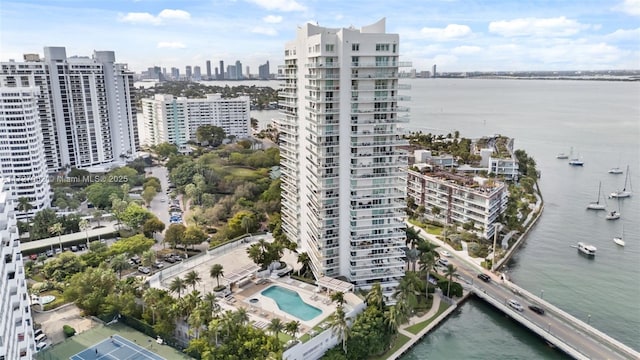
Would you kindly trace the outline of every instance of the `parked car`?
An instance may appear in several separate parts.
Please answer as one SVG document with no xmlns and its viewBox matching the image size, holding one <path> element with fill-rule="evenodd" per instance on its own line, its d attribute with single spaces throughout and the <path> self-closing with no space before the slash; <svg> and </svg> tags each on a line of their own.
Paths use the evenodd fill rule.
<svg viewBox="0 0 640 360">
<path fill-rule="evenodd" d="M 445 267 L 447 267 L 449 265 L 449 261 L 446 259 L 442 258 L 441 257 L 438 261 L 439 264 Z"/>
<path fill-rule="evenodd" d="M 156 261 L 153 265 L 154 268 L 159 269 L 164 267 L 164 264 L 162 262 L 158 261 Z"/>
<path fill-rule="evenodd" d="M 54 251 L 52 250 L 47 250 L 46 252 L 46 256 L 49 257 L 53 257 L 54 255 Z"/>
<path fill-rule="evenodd" d="M 443 250 L 439 253 L 443 256 L 447 257 L 451 257 L 452 255 L 452 254 L 445 250 Z"/>
<path fill-rule="evenodd" d="M 151 270 L 147 267 L 142 266 L 138 267 L 138 271 L 141 273 L 146 274 L 150 274 Z"/>
<path fill-rule="evenodd" d="M 30 260 L 35 260 L 33 261 L 37 260 L 38 256 L 37 254 L 31 254 L 29 257 Z"/>
<path fill-rule="evenodd" d="M 517 300 L 511 299 L 508 300 L 508 305 L 514 309 L 520 312 L 524 311 L 524 309 L 520 303 Z"/>
<path fill-rule="evenodd" d="M 43 330 L 41 328 L 39 329 L 35 329 L 34 332 L 34 338 L 39 336 L 43 334 Z"/>
<path fill-rule="evenodd" d="M 486 282 L 490 282 L 491 280 L 491 278 L 487 275 L 483 273 L 481 273 L 477 275 L 477 277 Z"/>
<path fill-rule="evenodd" d="M 79 250 L 78 247 L 79 246 L 74 245 L 72 246 L 71 247 L 71 251 L 73 252 L 77 252 Z"/>
<path fill-rule="evenodd" d="M 544 315 L 545 314 L 545 310 L 541 307 L 536 305 L 528 305 L 529 309 L 536 313 L 540 315 Z"/>
<path fill-rule="evenodd" d="M 139 265 L 141 262 L 141 260 L 139 256 L 136 255 L 132 257 L 131 256 L 130 261 L 133 262 L 135 264 Z"/>
<path fill-rule="evenodd" d="M 47 347 L 48 345 L 48 343 L 44 341 L 42 342 L 37 343 L 36 347 L 36 351 L 41 351 Z"/>
</svg>

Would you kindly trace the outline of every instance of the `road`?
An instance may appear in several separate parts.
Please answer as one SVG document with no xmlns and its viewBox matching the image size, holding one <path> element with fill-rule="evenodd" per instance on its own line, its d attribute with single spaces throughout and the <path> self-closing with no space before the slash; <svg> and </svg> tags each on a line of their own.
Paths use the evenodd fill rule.
<svg viewBox="0 0 640 360">
<path fill-rule="evenodd" d="M 596 359 L 627 359 L 630 358 L 609 347 L 604 343 L 599 341 L 590 334 L 586 334 L 581 328 L 568 321 L 565 317 L 555 313 L 553 309 L 546 308 L 546 313 L 542 316 L 528 309 L 528 305 L 540 305 L 533 299 L 525 296 L 518 290 L 508 283 L 501 280 L 489 272 L 484 272 L 492 277 L 491 281 L 487 283 L 477 278 L 478 270 L 459 258 L 448 258 L 457 268 L 462 280 L 467 284 L 466 288 L 486 295 L 506 306 L 506 309 L 501 309 L 513 318 L 522 317 L 532 324 L 523 324 L 529 327 L 533 324 L 543 330 L 551 334 L 576 350 L 587 358 Z M 508 299 L 515 299 L 526 309 L 522 312 L 518 312 L 507 305 Z"/>
</svg>

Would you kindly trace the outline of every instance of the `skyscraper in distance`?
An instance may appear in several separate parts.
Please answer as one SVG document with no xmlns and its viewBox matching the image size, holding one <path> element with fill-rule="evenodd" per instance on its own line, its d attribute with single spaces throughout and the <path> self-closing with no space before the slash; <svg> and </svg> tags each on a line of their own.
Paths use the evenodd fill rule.
<svg viewBox="0 0 640 360">
<path fill-rule="evenodd" d="M 222 60 L 221 59 L 219 65 L 220 63 L 219 69 L 220 71 L 219 75 L 219 79 L 221 80 L 225 79 L 224 66 L 224 61 Z"/>
<path fill-rule="evenodd" d="M 211 72 L 211 62 L 212 61 L 208 60 L 206 62 L 206 80 L 211 80 L 212 73 Z"/>
<path fill-rule="evenodd" d="M 192 78 L 192 67 L 188 65 L 185 68 L 185 72 L 186 80 L 191 80 Z"/>
<path fill-rule="evenodd" d="M 193 75 L 193 80 L 198 81 L 202 80 L 201 71 L 201 70 L 200 66 L 194 66 Z"/>
<path fill-rule="evenodd" d="M 297 39 L 286 44 L 280 105 L 281 117 L 278 121 L 281 143 L 282 197 L 282 228 L 287 237 L 298 244 L 311 257 L 311 267 L 316 278 L 344 276 L 359 289 L 368 290 L 375 282 L 381 284 L 386 301 L 393 302 L 392 295 L 404 273 L 406 175 L 407 157 L 398 124 L 408 122 L 408 108 L 397 105 L 404 98 L 399 95 L 398 67 L 408 65 L 399 62 L 399 35 L 385 33 L 385 18 L 373 24 L 360 28 L 325 28 L 307 23 L 297 29 Z"/>
</svg>

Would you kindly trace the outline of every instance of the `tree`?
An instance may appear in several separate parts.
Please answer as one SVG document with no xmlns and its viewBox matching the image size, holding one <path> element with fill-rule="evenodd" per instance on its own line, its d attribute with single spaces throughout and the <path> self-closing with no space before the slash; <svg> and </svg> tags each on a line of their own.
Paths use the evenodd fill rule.
<svg viewBox="0 0 640 360">
<path fill-rule="evenodd" d="M 112 270 L 101 267 L 99 268 L 89 268 L 85 271 L 74 275 L 68 281 L 69 285 L 64 289 L 64 298 L 69 301 L 75 302 L 78 307 L 83 310 L 86 315 L 98 315 L 101 309 L 105 305 L 108 295 L 114 292 L 117 281 L 117 277 Z"/>
<path fill-rule="evenodd" d="M 22 213 L 27 214 L 32 208 L 33 210 L 33 205 L 31 204 L 29 199 L 26 197 L 19 197 L 18 199 L 18 203 L 16 209 Z M 29 216 L 26 216 L 27 228 L 28 230 L 29 228 Z"/>
<path fill-rule="evenodd" d="M 125 254 L 118 254 L 111 259 L 110 263 L 109 263 L 112 270 L 118 274 L 118 278 L 121 279 L 122 271 L 127 269 L 131 267 Z"/>
<path fill-rule="evenodd" d="M 96 221 L 99 228 L 101 225 L 101 223 L 102 217 L 104 213 L 102 210 L 96 210 L 92 213 L 94 221 Z"/>
<path fill-rule="evenodd" d="M 185 230 L 182 243 L 184 244 L 185 248 L 190 245 L 194 246 L 200 244 L 205 241 L 208 237 L 206 233 L 198 227 L 193 225 L 189 225 Z"/>
<path fill-rule="evenodd" d="M 365 298 L 368 306 L 373 306 L 379 309 L 379 310 L 383 310 L 385 305 L 381 285 L 378 281 L 372 285 L 372 287 L 367 294 Z"/>
<path fill-rule="evenodd" d="M 330 296 L 331 301 L 334 302 L 340 307 L 345 303 L 344 293 L 340 291 L 339 291 L 332 293 Z"/>
<path fill-rule="evenodd" d="M 151 186 L 146 186 L 143 191 L 141 195 L 141 196 L 147 205 L 150 205 L 152 200 L 156 196 L 157 192 L 155 187 Z"/>
<path fill-rule="evenodd" d="M 193 286 L 192 287 L 195 292 L 195 288 L 197 284 L 201 282 L 202 278 L 200 277 L 198 272 L 194 270 L 192 270 L 185 275 L 184 282 L 187 285 Z"/>
<path fill-rule="evenodd" d="M 172 155 L 177 155 L 178 153 L 178 148 L 176 145 L 165 142 L 160 144 L 156 145 L 154 149 L 156 153 L 160 158 L 164 159 Z"/>
<path fill-rule="evenodd" d="M 46 279 L 61 282 L 67 280 L 70 276 L 83 271 L 86 267 L 86 263 L 72 252 L 65 252 L 45 264 L 42 271 Z"/>
<path fill-rule="evenodd" d="M 335 311 L 330 317 L 329 323 L 333 333 L 338 336 L 338 339 L 342 341 L 342 345 L 344 353 L 347 354 L 347 348 L 346 344 L 349 336 L 349 325 L 348 323 L 349 319 L 346 315 L 342 306 L 338 306 Z"/>
<path fill-rule="evenodd" d="M 182 291 L 186 289 L 187 287 L 187 283 L 186 285 L 182 278 L 178 277 L 177 277 L 172 280 L 172 281 L 169 286 L 169 290 L 173 293 L 177 293 L 179 299 L 181 296 Z"/>
<path fill-rule="evenodd" d="M 220 289 L 219 278 L 220 276 L 224 276 L 223 267 L 221 264 L 213 264 L 210 270 L 210 275 L 211 277 L 216 279 L 217 283 L 216 289 Z"/>
<path fill-rule="evenodd" d="M 115 242 L 110 248 L 110 252 L 113 254 L 127 254 L 132 255 L 137 254 L 141 254 L 145 251 L 149 250 L 153 245 L 155 243 L 154 240 L 146 238 L 143 234 L 139 234 L 131 237 L 121 239 Z"/>
<path fill-rule="evenodd" d="M 307 252 L 302 252 L 300 253 L 299 253 L 297 258 L 297 262 L 301 264 L 301 267 L 298 272 L 298 275 L 305 277 L 307 277 L 308 273 L 310 272 L 311 268 L 310 269 L 311 260 Z"/>
<path fill-rule="evenodd" d="M 134 202 L 130 202 L 124 211 L 121 215 L 121 220 L 130 228 L 135 230 L 139 228 L 146 221 L 154 216 L 153 214 L 141 206 Z"/>
<path fill-rule="evenodd" d="M 156 253 L 153 249 L 149 249 L 149 250 L 144 251 L 141 256 L 141 262 L 143 266 L 150 267 L 156 262 Z"/>
<path fill-rule="evenodd" d="M 142 228 L 143 233 L 146 237 L 150 238 L 154 238 L 155 234 L 161 232 L 165 229 L 165 224 L 160 220 L 156 217 L 155 216 L 145 221 Z"/>
<path fill-rule="evenodd" d="M 287 322 L 285 325 L 285 332 L 287 332 L 291 337 L 295 339 L 297 334 L 300 330 L 300 322 L 295 320 L 293 321 Z"/>
<path fill-rule="evenodd" d="M 59 221 L 57 216 L 55 210 L 49 208 L 40 211 L 35 214 L 29 234 L 31 239 L 34 240 L 45 238 L 50 236 L 49 228 L 54 224 Z"/>
<path fill-rule="evenodd" d="M 256 223 L 255 219 L 252 214 L 249 214 L 241 218 L 241 225 L 243 229 L 244 229 L 246 234 L 249 234 L 249 231 L 254 228 Z"/>
<path fill-rule="evenodd" d="M 274 336 L 275 339 L 278 340 L 279 335 L 285 328 L 285 326 L 279 318 L 272 318 L 267 328 Z"/>
<path fill-rule="evenodd" d="M 53 235 L 57 235 L 59 239 L 59 246 L 61 252 L 63 248 L 62 249 L 61 235 L 64 231 L 64 229 L 61 223 L 59 222 L 58 222 L 49 227 L 49 232 Z"/>
<path fill-rule="evenodd" d="M 448 264 L 445 273 L 449 280 L 448 282 L 447 297 L 450 297 L 450 289 L 453 275 L 457 275 L 457 268 L 452 264 Z"/>
<path fill-rule="evenodd" d="M 213 147 L 217 147 L 222 144 L 223 140 L 225 139 L 226 135 L 223 129 L 219 127 L 211 125 L 204 125 L 199 127 L 196 131 L 196 139 L 201 143 L 206 143 Z"/>
<path fill-rule="evenodd" d="M 179 224 L 171 224 L 167 230 L 166 230 L 163 243 L 169 243 L 172 248 L 175 248 L 177 244 L 182 244 L 183 242 L 184 236 L 186 229 L 185 225 Z"/>
<path fill-rule="evenodd" d="M 90 229 L 90 224 L 88 220 L 84 219 L 82 219 L 79 224 L 80 229 L 83 231 L 85 231 L 86 239 L 86 243 L 88 249 L 89 246 L 89 242 L 88 229 Z"/>
<path fill-rule="evenodd" d="M 397 307 L 402 308 L 407 316 L 411 314 L 418 302 L 417 297 L 419 294 L 420 288 L 419 290 L 420 281 L 416 273 L 412 272 L 407 272 L 400 282 L 393 295 L 396 299 L 398 304 Z"/>
</svg>

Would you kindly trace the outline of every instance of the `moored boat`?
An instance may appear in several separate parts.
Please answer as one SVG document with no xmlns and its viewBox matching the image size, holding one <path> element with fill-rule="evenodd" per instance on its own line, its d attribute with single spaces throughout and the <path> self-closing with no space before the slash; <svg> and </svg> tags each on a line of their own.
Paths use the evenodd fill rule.
<svg viewBox="0 0 640 360">
<path fill-rule="evenodd" d="M 618 211 L 614 210 L 615 211 L 611 211 L 606 217 L 605 216 L 606 220 L 616 220 L 620 218 L 620 213 Z"/>
<path fill-rule="evenodd" d="M 601 192 L 601 181 L 599 184 L 599 187 L 597 199 L 595 202 L 591 202 L 587 207 L 587 209 L 594 210 L 605 210 L 606 208 L 605 204 L 601 204 L 600 202 Z"/>
<path fill-rule="evenodd" d="M 582 242 L 578 242 L 578 246 L 577 247 L 580 252 L 586 255 L 591 256 L 595 256 L 597 249 L 595 246 L 591 245 L 585 244 Z"/>
<path fill-rule="evenodd" d="M 618 167 L 615 167 L 608 170 L 609 175 L 610 174 L 622 174 L 623 172 L 623 170 Z"/>
<path fill-rule="evenodd" d="M 631 197 L 632 193 L 632 189 L 629 177 L 629 166 L 627 165 L 625 180 L 624 186 L 622 190 L 619 190 L 611 193 L 610 196 L 612 198 L 626 198 Z"/>
<path fill-rule="evenodd" d="M 568 159 L 569 156 L 567 154 L 563 153 L 559 153 L 556 157 L 558 159 Z"/>
</svg>

